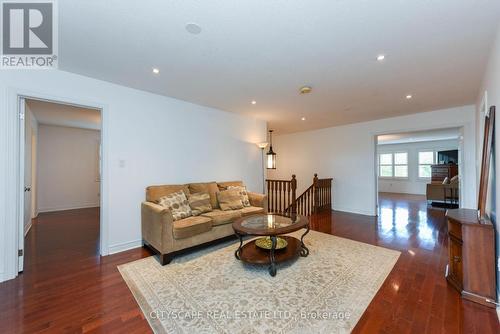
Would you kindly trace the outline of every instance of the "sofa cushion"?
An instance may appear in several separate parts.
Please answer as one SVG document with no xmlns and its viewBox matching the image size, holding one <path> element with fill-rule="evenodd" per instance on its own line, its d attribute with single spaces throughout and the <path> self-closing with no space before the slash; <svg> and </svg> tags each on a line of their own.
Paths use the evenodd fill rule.
<svg viewBox="0 0 500 334">
<path fill-rule="evenodd" d="M 189 192 L 192 193 L 197 193 L 204 192 L 209 194 L 210 196 L 210 203 L 213 209 L 218 208 L 219 208 L 219 204 L 218 203 L 216 194 L 219 190 L 216 182 L 208 182 L 204 183 L 194 183 L 188 184 Z"/>
<path fill-rule="evenodd" d="M 242 214 L 239 210 L 232 210 L 224 211 L 217 209 L 210 212 L 205 213 L 201 214 L 202 217 L 206 217 L 212 219 L 212 222 L 213 226 L 224 225 L 222 224 L 232 223 L 235 219 L 240 218 Z"/>
<path fill-rule="evenodd" d="M 192 211 L 190 207 L 184 191 L 180 190 L 180 191 L 172 193 L 168 195 L 161 197 L 158 204 L 170 210 L 172 214 L 174 221 L 192 216 Z"/>
<path fill-rule="evenodd" d="M 159 199 L 164 196 L 166 196 L 172 193 L 182 190 L 186 195 L 189 194 L 188 186 L 186 185 L 158 185 L 156 186 L 150 186 L 146 188 L 146 201 L 157 203 L 159 203 Z"/>
<path fill-rule="evenodd" d="M 245 186 L 228 186 L 227 189 L 230 190 L 237 190 L 239 194 L 244 207 L 248 207 L 251 206 L 246 188 Z"/>
<path fill-rule="evenodd" d="M 195 235 L 210 231 L 212 228 L 212 222 L 210 218 L 199 216 L 193 216 L 173 222 L 173 235 L 175 239 L 182 239 L 191 237 Z"/>
<path fill-rule="evenodd" d="M 228 190 L 226 189 L 230 186 L 244 186 L 243 182 L 241 181 L 228 181 L 224 182 L 218 182 L 217 185 L 219 190 Z"/>
<path fill-rule="evenodd" d="M 210 202 L 210 198 L 209 194 L 205 192 L 201 192 L 201 193 L 190 194 L 188 197 L 189 205 L 191 207 L 193 216 L 197 216 L 201 214 L 201 213 L 208 212 L 212 211 L 212 207 Z"/>
<path fill-rule="evenodd" d="M 258 207 L 251 206 L 247 207 L 243 207 L 245 208 L 238 210 L 243 214 L 241 215 L 246 216 L 260 213 L 264 213 L 264 209 L 262 207 Z"/>
<path fill-rule="evenodd" d="M 230 210 L 235 210 L 240 209 L 244 207 L 239 194 L 238 190 L 225 190 L 217 193 L 217 196 L 220 207 L 223 211 Z"/>
</svg>

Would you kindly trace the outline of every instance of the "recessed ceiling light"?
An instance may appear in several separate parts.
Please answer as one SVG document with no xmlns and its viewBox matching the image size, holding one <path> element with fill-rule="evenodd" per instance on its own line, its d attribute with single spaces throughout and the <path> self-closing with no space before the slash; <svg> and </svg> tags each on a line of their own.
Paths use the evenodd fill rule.
<svg viewBox="0 0 500 334">
<path fill-rule="evenodd" d="M 385 59 L 385 55 L 381 54 L 377 56 L 377 61 L 383 61 Z"/>
<path fill-rule="evenodd" d="M 406 99 L 411 99 L 412 97 L 411 93 L 410 95 L 409 93 L 407 96 L 406 94 Z"/>
<path fill-rule="evenodd" d="M 153 68 L 152 71 L 154 74 L 159 74 L 160 72 L 161 71 L 157 68 Z"/>
<path fill-rule="evenodd" d="M 302 117 L 301 120 L 304 121 L 307 119 L 304 117 Z"/>
<path fill-rule="evenodd" d="M 185 28 L 189 33 L 194 34 L 196 35 L 201 33 L 202 29 L 201 28 L 198 24 L 194 23 L 189 23 L 187 24 L 186 24 Z"/>
<path fill-rule="evenodd" d="M 251 104 L 254 105 L 257 103 L 254 99 L 252 102 L 251 100 Z"/>
</svg>

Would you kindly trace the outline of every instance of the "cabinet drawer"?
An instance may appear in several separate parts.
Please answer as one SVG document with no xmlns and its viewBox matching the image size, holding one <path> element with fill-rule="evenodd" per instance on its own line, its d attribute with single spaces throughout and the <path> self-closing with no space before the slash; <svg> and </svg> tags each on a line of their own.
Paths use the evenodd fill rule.
<svg viewBox="0 0 500 334">
<path fill-rule="evenodd" d="M 462 232 L 461 225 L 456 223 L 451 220 L 448 220 L 448 233 L 456 238 L 460 240 L 462 240 Z"/>
</svg>

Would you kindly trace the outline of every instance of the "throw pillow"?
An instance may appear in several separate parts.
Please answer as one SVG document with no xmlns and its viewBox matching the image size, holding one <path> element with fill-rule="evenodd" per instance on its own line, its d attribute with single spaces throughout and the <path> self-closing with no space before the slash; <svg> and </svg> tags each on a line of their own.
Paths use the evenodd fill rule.
<svg viewBox="0 0 500 334">
<path fill-rule="evenodd" d="M 447 177 L 446 176 L 442 183 L 444 185 L 451 183 L 450 182 L 449 178 Z"/>
<path fill-rule="evenodd" d="M 450 179 L 449 183 L 452 184 L 458 183 L 459 179 L 459 177 L 460 176 L 456 175 L 454 176 Z"/>
<path fill-rule="evenodd" d="M 242 202 L 245 207 L 249 207 L 251 206 L 246 188 L 245 186 L 228 186 L 227 189 L 230 190 L 236 190 L 239 192 L 240 198 Z"/>
<path fill-rule="evenodd" d="M 158 200 L 158 204 L 163 206 L 170 210 L 172 214 L 174 221 L 192 216 L 192 211 L 189 205 L 189 203 L 184 192 L 182 190 L 162 197 Z"/>
<path fill-rule="evenodd" d="M 189 206 L 191 207 L 193 216 L 197 216 L 203 213 L 212 211 L 212 207 L 210 201 L 210 197 L 209 193 L 201 192 L 202 193 L 198 193 L 192 194 L 188 196 Z"/>
<path fill-rule="evenodd" d="M 220 207 L 223 211 L 241 209 L 244 207 L 238 190 L 231 189 L 233 190 L 226 190 L 218 192 L 217 195 L 218 200 Z"/>
</svg>

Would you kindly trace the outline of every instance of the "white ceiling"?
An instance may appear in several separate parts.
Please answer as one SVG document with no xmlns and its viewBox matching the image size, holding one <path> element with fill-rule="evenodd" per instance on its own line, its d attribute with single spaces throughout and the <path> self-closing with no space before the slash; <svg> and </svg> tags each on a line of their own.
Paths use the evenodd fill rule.
<svg viewBox="0 0 500 334">
<path fill-rule="evenodd" d="M 456 140 L 460 138 L 461 134 L 459 128 L 450 128 L 446 129 L 442 129 L 423 131 L 380 135 L 377 137 L 378 141 L 378 145 L 380 145 L 410 143 L 423 142 L 445 140 Z"/>
<path fill-rule="evenodd" d="M 27 100 L 26 103 L 30 111 L 32 112 L 39 124 L 71 127 L 87 129 L 100 130 L 101 122 L 100 110 L 82 108 L 68 105 L 52 103 L 38 100 Z"/>
<path fill-rule="evenodd" d="M 500 0 L 428 0 L 412 1 L 390 0 L 270 0 L 164 1 L 100 0 L 72 1 L 59 1 L 60 69 L 233 112 L 254 116 L 268 121 L 278 133 L 288 133 L 474 103 L 496 27 L 500 19 Z M 188 34 L 184 25 L 192 22 L 199 24 L 203 31 L 198 35 Z M 311 95 L 298 95 L 298 89 L 305 84 L 313 86 Z M 376 56 L 382 53 L 387 55 L 384 63 L 376 62 Z M 152 75 L 153 66 L 160 69 L 160 75 Z M 406 94 L 412 94 L 414 99 L 406 100 Z"/>
</svg>

